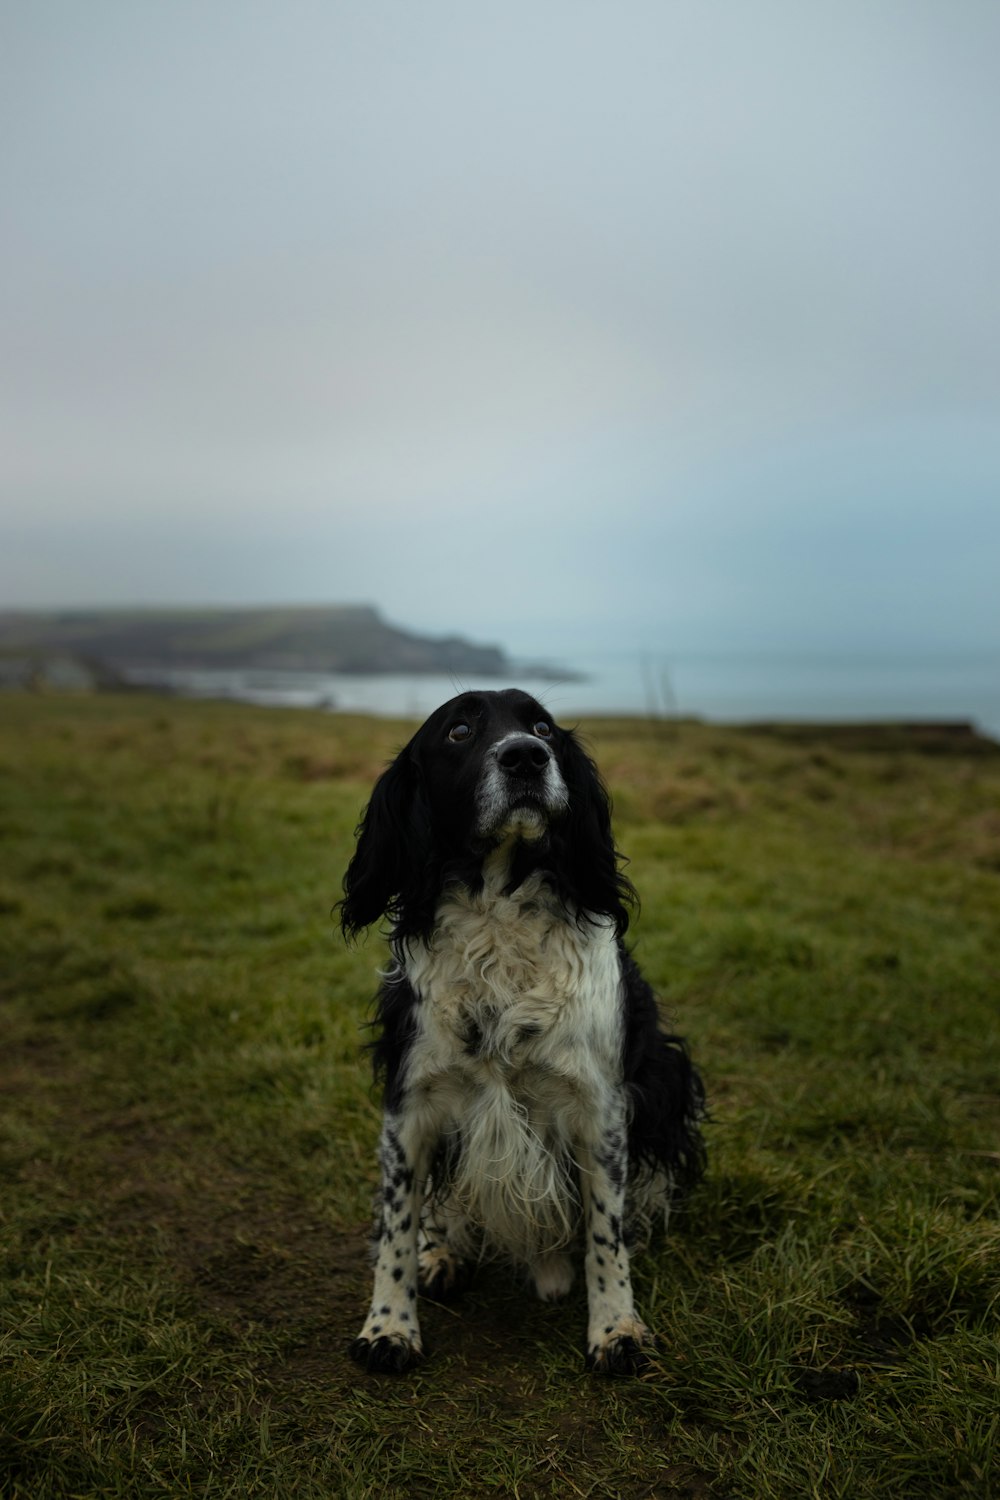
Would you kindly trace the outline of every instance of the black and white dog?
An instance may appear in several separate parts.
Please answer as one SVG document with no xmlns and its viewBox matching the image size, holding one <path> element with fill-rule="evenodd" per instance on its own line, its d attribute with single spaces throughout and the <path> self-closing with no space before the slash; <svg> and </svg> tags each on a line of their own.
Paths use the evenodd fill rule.
<svg viewBox="0 0 1000 1500">
<path fill-rule="evenodd" d="M 463 1262 L 482 1253 L 500 1253 L 527 1270 L 541 1299 L 559 1298 L 572 1283 L 569 1249 L 583 1234 L 588 1305 L 587 1367 L 606 1375 L 630 1374 L 641 1366 L 652 1337 L 633 1307 L 627 1240 L 666 1208 L 672 1190 L 700 1174 L 703 1089 L 681 1040 L 662 1031 L 653 993 L 622 944 L 634 891 L 619 869 L 606 789 L 573 732 L 557 727 L 537 700 L 518 690 L 463 693 L 435 711 L 376 783 L 344 883 L 340 922 L 348 938 L 389 915 L 392 960 L 379 993 L 374 1059 L 386 1091 L 372 1306 L 350 1353 L 369 1370 L 403 1371 L 422 1357 L 416 1290 L 439 1299 L 455 1288 Z"/>
</svg>

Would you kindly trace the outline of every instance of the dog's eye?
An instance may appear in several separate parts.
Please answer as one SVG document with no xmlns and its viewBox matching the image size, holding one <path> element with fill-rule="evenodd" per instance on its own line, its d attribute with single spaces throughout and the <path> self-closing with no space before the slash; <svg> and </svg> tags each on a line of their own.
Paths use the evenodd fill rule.
<svg viewBox="0 0 1000 1500">
<path fill-rule="evenodd" d="M 467 740 L 471 736 L 472 732 L 470 725 L 463 721 L 459 721 L 450 728 L 448 736 L 451 741 L 458 742 Z"/>
<path fill-rule="evenodd" d="M 551 728 L 547 721 L 539 720 L 533 726 L 533 732 L 539 737 L 544 739 L 550 737 L 552 733 Z"/>
</svg>

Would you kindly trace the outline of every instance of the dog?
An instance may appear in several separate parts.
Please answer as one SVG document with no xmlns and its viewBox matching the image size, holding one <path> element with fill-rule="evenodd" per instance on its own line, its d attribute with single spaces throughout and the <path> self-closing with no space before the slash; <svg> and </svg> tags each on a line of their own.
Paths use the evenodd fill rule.
<svg viewBox="0 0 1000 1500">
<path fill-rule="evenodd" d="M 588 1317 L 585 1365 L 602 1376 L 632 1375 L 643 1367 L 654 1338 L 633 1307 L 628 1245 L 666 1211 L 673 1192 L 696 1181 L 703 1167 L 704 1090 L 683 1040 L 663 1030 L 654 994 L 623 942 L 636 897 L 612 838 L 610 796 L 574 731 L 559 727 L 536 699 L 519 690 L 464 692 L 435 711 L 378 779 L 360 825 L 338 912 L 348 940 L 387 916 L 391 958 L 378 995 L 373 1056 L 384 1093 L 373 1302 L 350 1354 L 369 1371 L 402 1372 L 422 1359 L 417 1292 L 442 1301 L 457 1288 L 468 1261 L 496 1253 L 524 1269 L 543 1301 L 565 1295 L 574 1276 L 569 1250 L 583 1238 Z"/>
</svg>

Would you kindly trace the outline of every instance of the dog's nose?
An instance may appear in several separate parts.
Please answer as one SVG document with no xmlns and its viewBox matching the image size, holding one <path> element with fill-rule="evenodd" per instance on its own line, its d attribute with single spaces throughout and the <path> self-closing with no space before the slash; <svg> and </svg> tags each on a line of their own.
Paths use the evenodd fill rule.
<svg viewBox="0 0 1000 1500">
<path fill-rule="evenodd" d="M 548 747 L 532 736 L 525 734 L 507 740 L 498 751 L 497 762 L 505 772 L 523 776 L 536 776 L 541 774 L 550 763 L 551 753 Z"/>
</svg>

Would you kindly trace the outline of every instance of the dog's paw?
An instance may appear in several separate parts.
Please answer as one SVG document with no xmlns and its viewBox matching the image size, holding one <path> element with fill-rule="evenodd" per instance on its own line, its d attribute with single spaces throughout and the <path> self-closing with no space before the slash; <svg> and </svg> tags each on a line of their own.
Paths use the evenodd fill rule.
<svg viewBox="0 0 1000 1500">
<path fill-rule="evenodd" d="M 421 1295 L 430 1301 L 438 1303 L 448 1303 L 458 1295 L 465 1281 L 465 1271 L 463 1265 L 450 1250 L 442 1246 L 421 1251 L 419 1258 L 419 1288 Z"/>
<path fill-rule="evenodd" d="M 420 1363 L 424 1359 L 420 1343 L 403 1334 L 383 1334 L 371 1337 L 361 1335 L 351 1343 L 349 1351 L 353 1360 L 369 1372 L 399 1374 L 403 1373 Z"/>
<path fill-rule="evenodd" d="M 586 1357 L 586 1368 L 596 1374 L 611 1378 L 624 1378 L 641 1374 L 648 1364 L 648 1352 L 655 1347 L 655 1338 L 647 1327 L 636 1318 L 624 1318 L 602 1330 L 600 1336 L 590 1342 Z"/>
</svg>

